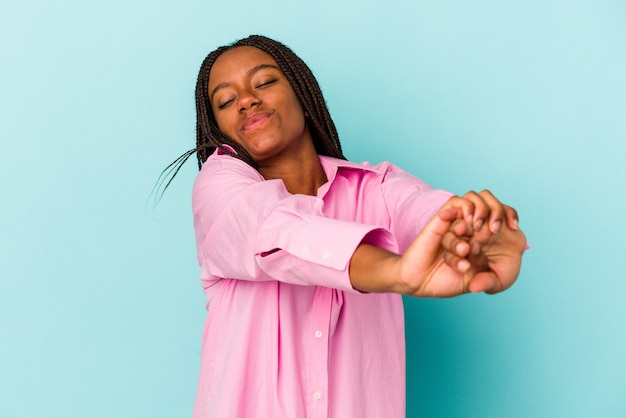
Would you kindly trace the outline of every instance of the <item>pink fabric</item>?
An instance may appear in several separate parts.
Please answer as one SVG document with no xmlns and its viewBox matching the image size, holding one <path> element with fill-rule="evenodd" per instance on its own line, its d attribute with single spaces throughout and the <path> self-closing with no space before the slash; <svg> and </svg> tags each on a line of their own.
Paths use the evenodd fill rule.
<svg viewBox="0 0 626 418">
<path fill-rule="evenodd" d="M 257 171 L 235 158 L 215 153 L 204 164 L 193 188 L 193 210 L 201 278 L 207 298 L 208 315 L 204 332 L 201 367 L 193 418 L 219 417 L 294 418 L 300 417 L 385 418 L 405 417 L 405 354 L 403 306 L 401 296 L 394 294 L 362 294 L 351 287 L 348 271 L 350 257 L 359 243 L 366 242 L 401 253 L 451 194 L 433 189 L 389 163 L 374 166 L 320 157 L 329 181 L 319 189 L 317 196 L 291 195 L 280 180 L 265 181 Z"/>
</svg>

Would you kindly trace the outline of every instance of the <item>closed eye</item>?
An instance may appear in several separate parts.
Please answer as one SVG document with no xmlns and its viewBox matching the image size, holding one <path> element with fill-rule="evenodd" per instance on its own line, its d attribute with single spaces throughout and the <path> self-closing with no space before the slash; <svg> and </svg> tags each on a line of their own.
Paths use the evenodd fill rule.
<svg viewBox="0 0 626 418">
<path fill-rule="evenodd" d="M 272 79 L 260 83 L 255 87 L 260 88 L 262 88 L 272 84 L 273 83 L 277 81 L 276 79 Z"/>
<path fill-rule="evenodd" d="M 230 99 L 218 105 L 218 109 L 223 109 L 227 106 L 234 101 L 234 99 Z"/>
</svg>

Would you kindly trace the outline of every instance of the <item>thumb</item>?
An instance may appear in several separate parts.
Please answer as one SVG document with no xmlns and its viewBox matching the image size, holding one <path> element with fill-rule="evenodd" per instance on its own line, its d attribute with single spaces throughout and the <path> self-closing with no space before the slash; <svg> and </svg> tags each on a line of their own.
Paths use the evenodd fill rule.
<svg viewBox="0 0 626 418">
<path fill-rule="evenodd" d="M 440 210 L 424 227 L 406 252 L 416 251 L 422 256 L 426 255 L 433 257 L 440 252 L 444 235 L 449 231 L 454 221 L 462 216 L 462 210 L 452 207 Z"/>
</svg>

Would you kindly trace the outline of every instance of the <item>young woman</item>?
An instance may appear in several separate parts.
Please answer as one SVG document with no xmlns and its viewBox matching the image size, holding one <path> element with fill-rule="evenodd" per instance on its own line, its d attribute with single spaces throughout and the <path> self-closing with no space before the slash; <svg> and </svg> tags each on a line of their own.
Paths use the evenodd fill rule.
<svg viewBox="0 0 626 418">
<path fill-rule="evenodd" d="M 432 188 L 388 162 L 375 166 L 346 161 L 319 87 L 309 68 L 287 47 L 263 36 L 252 36 L 209 53 L 201 68 L 196 87 L 197 123 L 197 147 L 183 156 L 181 162 L 196 152 L 201 169 L 193 188 L 193 210 L 201 277 L 207 298 L 208 315 L 204 335 L 199 386 L 193 417 L 359 417 L 403 417 L 405 413 L 405 350 L 402 296 L 447 297 L 470 292 L 498 293 L 512 285 L 518 275 L 527 239 L 517 226 L 517 214 L 486 191 L 458 196 Z"/>
</svg>

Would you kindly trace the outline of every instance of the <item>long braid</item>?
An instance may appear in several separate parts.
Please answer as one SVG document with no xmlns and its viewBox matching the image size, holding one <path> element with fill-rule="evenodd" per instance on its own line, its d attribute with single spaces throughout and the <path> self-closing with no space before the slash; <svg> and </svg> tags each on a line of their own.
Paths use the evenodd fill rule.
<svg viewBox="0 0 626 418">
<path fill-rule="evenodd" d="M 162 172 L 155 189 L 161 190 L 161 195 L 190 156 L 196 153 L 199 169 L 216 149 L 240 159 L 256 169 L 257 165 L 248 152 L 239 144 L 220 131 L 212 111 L 208 91 L 208 82 L 211 69 L 218 57 L 227 50 L 242 46 L 250 46 L 258 48 L 273 57 L 285 75 L 300 102 L 307 118 L 317 154 L 344 159 L 338 134 L 318 83 L 310 69 L 291 49 L 277 41 L 258 35 L 253 35 L 226 46 L 220 47 L 208 54 L 202 64 L 197 78 L 195 95 L 196 105 L 196 147 L 180 156 Z"/>
</svg>

